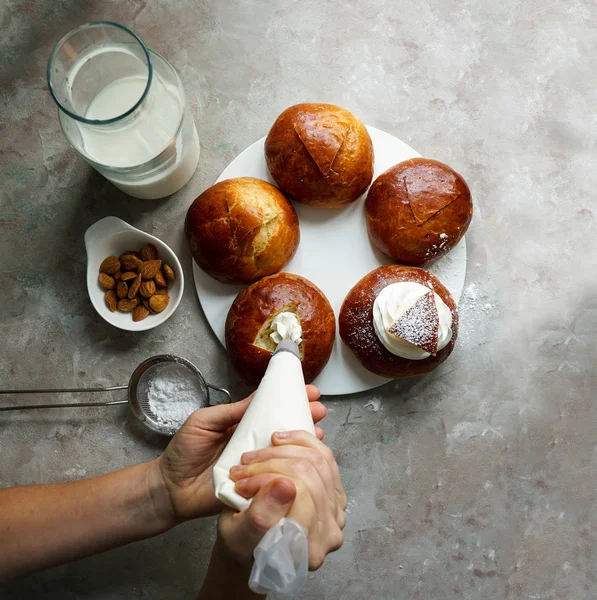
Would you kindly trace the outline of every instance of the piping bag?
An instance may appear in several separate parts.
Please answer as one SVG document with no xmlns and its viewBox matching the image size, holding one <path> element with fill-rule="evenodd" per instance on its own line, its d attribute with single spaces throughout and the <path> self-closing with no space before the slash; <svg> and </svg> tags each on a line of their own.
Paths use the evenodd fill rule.
<svg viewBox="0 0 597 600">
<path fill-rule="evenodd" d="M 305 430 L 315 435 L 314 426 L 307 396 L 298 346 L 290 339 L 283 339 L 273 354 L 263 378 L 246 412 L 225 449 L 213 468 L 213 480 L 216 497 L 231 508 L 240 511 L 247 508 L 251 502 L 235 492 L 235 484 L 229 477 L 230 467 L 240 464 L 242 453 L 271 446 L 271 437 L 274 432 L 284 430 Z M 307 579 L 308 559 L 307 531 L 292 519 L 284 518 L 269 530 L 254 551 L 254 563 L 248 586 L 256 593 L 265 594 L 272 592 L 293 596 L 298 593 Z"/>
</svg>

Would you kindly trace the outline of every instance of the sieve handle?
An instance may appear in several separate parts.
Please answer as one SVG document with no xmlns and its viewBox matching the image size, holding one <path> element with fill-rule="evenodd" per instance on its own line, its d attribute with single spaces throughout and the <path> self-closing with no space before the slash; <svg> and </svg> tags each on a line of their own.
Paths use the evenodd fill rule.
<svg viewBox="0 0 597 600">
<path fill-rule="evenodd" d="M 43 389 L 45 388 L 35 389 L 3 390 L 0 390 L 0 395 L 27 394 L 61 393 L 78 392 L 98 392 L 109 391 L 124 390 L 128 388 L 127 384 L 122 386 L 99 387 L 87 388 L 63 388 L 59 389 L 53 388 Z"/>
<path fill-rule="evenodd" d="M 215 386 L 206 382 L 206 386 L 210 389 L 217 391 L 224 394 L 227 398 L 228 403 L 232 403 L 232 399 L 231 395 L 227 389 Z"/>
<path fill-rule="evenodd" d="M 123 386 L 98 387 L 92 388 L 73 388 L 51 389 L 37 389 L 15 390 L 0 390 L 0 395 L 33 394 L 58 393 L 83 392 L 104 392 L 122 390 L 128 389 L 128 386 Z M 16 406 L 0 406 L 0 411 L 22 410 L 35 409 L 58 408 L 83 407 L 104 406 L 127 404 L 129 400 L 114 401 L 94 403 L 79 403 L 43 404 Z"/>
</svg>

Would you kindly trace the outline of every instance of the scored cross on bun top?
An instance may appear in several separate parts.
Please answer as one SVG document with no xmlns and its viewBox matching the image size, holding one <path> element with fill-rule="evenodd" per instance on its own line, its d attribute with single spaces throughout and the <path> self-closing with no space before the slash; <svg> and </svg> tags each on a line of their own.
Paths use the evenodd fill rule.
<svg viewBox="0 0 597 600">
<path fill-rule="evenodd" d="M 297 202 L 322 207 L 338 207 L 353 202 L 365 192 L 373 177 L 373 146 L 368 131 L 361 121 L 348 111 L 330 104 L 298 104 L 285 110 L 276 120 L 265 141 L 265 159 L 271 175 L 281 189 Z"/>
<path fill-rule="evenodd" d="M 265 181 L 250 177 L 242 177 L 222 181 L 207 189 L 196 199 L 188 210 L 185 229 L 193 257 L 199 266 L 215 279 L 227 283 L 250 283 L 281 270 L 293 256 L 298 246 L 300 237 L 298 217 L 291 203 L 278 188 Z"/>
<path fill-rule="evenodd" d="M 382 252 L 400 263 L 418 266 L 428 265 L 443 256 L 456 246 L 465 234 L 472 218 L 473 205 L 469 188 L 462 176 L 441 162 L 424 158 L 414 158 L 395 165 L 379 176 L 370 187 L 365 204 L 367 225 L 371 241 Z"/>
</svg>

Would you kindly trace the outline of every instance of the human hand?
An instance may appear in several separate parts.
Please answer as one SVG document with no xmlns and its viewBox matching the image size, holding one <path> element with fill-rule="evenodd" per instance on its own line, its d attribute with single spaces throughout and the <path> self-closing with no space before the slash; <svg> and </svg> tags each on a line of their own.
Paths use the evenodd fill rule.
<svg viewBox="0 0 597 600">
<path fill-rule="evenodd" d="M 240 564 L 247 564 L 252 561 L 253 551 L 266 532 L 285 516 L 291 518 L 308 530 L 309 570 L 316 570 L 322 565 L 327 554 L 341 547 L 343 540 L 342 530 L 346 524 L 345 511 L 347 500 L 341 481 L 337 464 L 330 449 L 316 437 L 304 431 L 276 432 L 272 437 L 273 446 L 243 454 L 240 466 L 233 467 L 230 472 L 231 479 L 236 482 L 236 492 L 247 498 L 253 498 L 251 505 L 239 514 L 226 508 L 220 515 L 218 532 L 220 545 Z"/>
<path fill-rule="evenodd" d="M 162 493 L 153 500 L 158 512 L 168 512 L 172 522 L 176 523 L 184 520 L 216 514 L 221 510 L 222 504 L 215 498 L 212 480 L 212 468 L 227 444 L 236 426 L 241 420 L 249 405 L 252 395 L 243 401 L 201 409 L 193 413 L 187 420 L 173 438 L 163 454 L 153 464 L 156 476 L 162 484 L 159 488 Z M 327 410 L 318 400 L 320 396 L 319 389 L 310 384 L 306 388 L 313 419 L 316 423 L 325 417 Z M 323 431 L 316 426 L 317 437 L 323 439 Z"/>
</svg>

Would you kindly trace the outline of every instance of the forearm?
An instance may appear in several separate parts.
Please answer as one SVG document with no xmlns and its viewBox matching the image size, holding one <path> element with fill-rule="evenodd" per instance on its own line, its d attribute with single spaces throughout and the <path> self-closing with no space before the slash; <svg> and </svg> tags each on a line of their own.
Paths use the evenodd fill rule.
<svg viewBox="0 0 597 600">
<path fill-rule="evenodd" d="M 0 490 L 0 581 L 20 575 L 54 566 L 159 534 L 172 526 L 162 489 L 156 461 L 131 467 L 106 475 L 71 483 L 19 487 Z"/>
<path fill-rule="evenodd" d="M 207 574 L 197 600 L 229 600 L 233 598 L 237 600 L 265 600 L 266 596 L 253 593 L 248 586 L 251 567 L 241 565 L 234 559 L 227 555 L 217 540 L 212 553 Z"/>
</svg>

